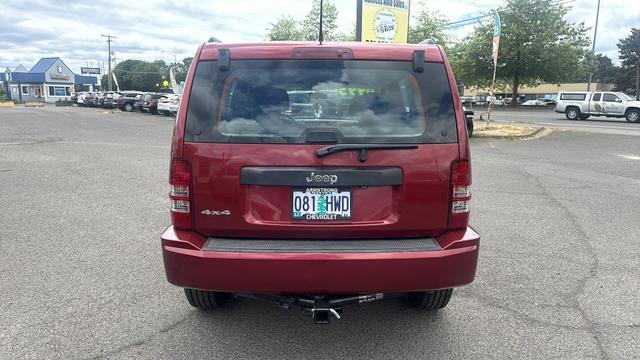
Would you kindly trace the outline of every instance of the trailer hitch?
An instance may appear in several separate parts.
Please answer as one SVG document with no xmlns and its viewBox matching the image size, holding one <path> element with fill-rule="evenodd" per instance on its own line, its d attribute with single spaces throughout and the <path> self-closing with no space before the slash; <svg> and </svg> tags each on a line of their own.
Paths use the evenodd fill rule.
<svg viewBox="0 0 640 360">
<path fill-rule="evenodd" d="M 242 297 L 270 301 L 275 303 L 280 307 L 284 309 L 290 309 L 294 306 L 301 308 L 304 313 L 310 314 L 315 324 L 329 324 L 332 318 L 337 320 L 341 319 L 345 306 L 376 301 L 384 298 L 391 297 L 400 296 L 400 294 L 384 294 L 380 293 L 361 295 L 345 296 L 341 297 L 337 296 L 321 295 L 299 296 L 291 296 L 268 294 L 248 294 L 243 293 L 235 295 Z"/>
</svg>

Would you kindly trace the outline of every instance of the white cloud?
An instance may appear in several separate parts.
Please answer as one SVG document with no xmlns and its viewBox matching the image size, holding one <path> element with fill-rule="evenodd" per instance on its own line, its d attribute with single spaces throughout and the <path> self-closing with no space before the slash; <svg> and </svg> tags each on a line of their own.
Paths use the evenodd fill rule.
<svg viewBox="0 0 640 360">
<path fill-rule="evenodd" d="M 107 53 L 105 39 L 99 36 L 107 33 L 117 36 L 112 46 L 118 60 L 131 59 L 174 61 L 172 53 L 179 59 L 193 55 L 198 45 L 213 35 L 227 42 L 263 41 L 269 24 L 282 15 L 290 15 L 301 19 L 311 8 L 311 0 L 296 1 L 278 0 L 197 1 L 147 0 L 126 1 L 120 0 L 83 2 L 42 0 L 0 3 L 0 12 L 3 20 L 0 24 L 0 70 L 7 66 L 14 67 L 20 64 L 31 66 L 41 57 L 59 56 L 74 70 L 89 64 L 96 65 L 106 62 Z M 640 3 L 623 0 L 608 0 L 602 3 L 596 51 L 607 53 L 612 59 L 617 59 L 617 41 L 628 34 L 630 28 L 640 26 Z M 487 0 L 463 0 L 455 2 L 445 1 L 428 1 L 425 5 L 430 9 L 436 10 L 454 20 L 495 7 L 497 3 Z M 592 26 L 595 22 L 595 11 L 597 0 L 578 0 L 569 4 L 574 6 L 568 16 L 569 20 Z M 356 0 L 335 0 L 339 13 L 338 23 L 340 31 L 351 31 L 356 21 Z M 465 27 L 454 31 L 458 38 L 471 31 L 473 27 Z M 420 2 L 413 0 L 412 9 L 415 13 L 421 6 Z"/>
</svg>

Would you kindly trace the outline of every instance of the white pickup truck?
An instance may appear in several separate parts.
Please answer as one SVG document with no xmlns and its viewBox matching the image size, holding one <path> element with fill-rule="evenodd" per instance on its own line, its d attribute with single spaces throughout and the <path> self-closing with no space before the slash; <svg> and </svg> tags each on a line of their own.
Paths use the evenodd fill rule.
<svg viewBox="0 0 640 360">
<path fill-rule="evenodd" d="M 586 119 L 592 116 L 600 116 L 624 118 L 629 122 L 640 122 L 640 101 L 637 101 L 623 93 L 617 92 L 559 92 L 555 111 L 559 113 L 564 113 L 569 120 Z"/>
</svg>

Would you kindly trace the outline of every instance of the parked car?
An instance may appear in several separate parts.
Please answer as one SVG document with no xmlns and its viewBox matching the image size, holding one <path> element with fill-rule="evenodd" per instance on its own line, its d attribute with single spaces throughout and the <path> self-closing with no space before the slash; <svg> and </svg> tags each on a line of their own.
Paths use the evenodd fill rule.
<svg viewBox="0 0 640 360">
<path fill-rule="evenodd" d="M 169 107 L 169 103 L 170 101 L 169 96 L 165 96 L 160 99 L 158 99 L 157 108 L 157 113 L 163 115 L 169 115 L 168 109 Z"/>
<path fill-rule="evenodd" d="M 493 102 L 493 106 L 504 106 L 505 104 L 504 100 L 502 99 L 495 99 Z"/>
<path fill-rule="evenodd" d="M 236 296 L 259 298 L 306 309 L 318 324 L 338 318 L 343 306 L 399 296 L 418 309 L 434 311 L 446 307 L 455 287 L 466 285 L 474 280 L 479 248 L 479 235 L 468 225 L 471 176 L 470 149 L 462 106 L 452 98 L 456 86 L 453 73 L 442 49 L 436 45 L 359 44 L 353 43 L 322 45 L 305 43 L 236 44 L 206 43 L 199 48 L 191 65 L 173 134 L 169 182 L 171 226 L 160 236 L 167 281 L 184 289 L 188 304 L 201 309 L 211 309 L 230 304 Z M 313 112 L 295 115 L 289 112 L 292 92 L 309 91 Z M 341 99 L 329 110 L 319 101 Z"/>
<path fill-rule="evenodd" d="M 463 111 L 465 116 L 467 131 L 468 137 L 472 137 L 473 135 L 474 125 L 473 120 L 475 112 L 473 110 L 467 109 L 463 106 Z"/>
<path fill-rule="evenodd" d="M 98 94 L 97 92 L 87 92 L 84 97 L 83 99 L 83 103 L 85 106 L 89 106 L 91 107 L 95 106 L 95 99 Z"/>
<path fill-rule="evenodd" d="M 80 92 L 76 94 L 78 95 L 77 96 L 75 100 L 75 101 L 78 106 L 85 106 L 84 101 L 85 101 L 85 97 L 87 93 L 88 92 Z"/>
<path fill-rule="evenodd" d="M 117 92 L 112 91 L 110 92 L 106 92 L 101 106 L 105 108 L 113 108 L 115 107 L 115 103 L 117 96 L 121 95 L 121 94 Z"/>
<path fill-rule="evenodd" d="M 147 95 L 149 95 L 153 93 L 146 92 L 141 95 L 142 96 L 137 97 L 136 101 L 134 103 L 134 109 L 141 112 L 145 112 L 144 108 L 143 110 L 144 101 Z"/>
<path fill-rule="evenodd" d="M 96 97 L 94 99 L 94 105 L 98 107 L 103 107 L 104 100 L 107 93 L 105 92 L 99 92 L 101 93 L 97 93 Z"/>
<path fill-rule="evenodd" d="M 142 108 L 143 112 L 149 112 L 147 113 L 157 114 L 158 99 L 159 100 L 164 98 L 168 98 L 166 94 L 149 94 L 145 96 Z"/>
<path fill-rule="evenodd" d="M 592 116 L 600 116 L 620 118 L 624 118 L 629 122 L 640 122 L 640 102 L 625 94 L 620 92 L 559 92 L 557 99 L 556 112 L 565 114 L 566 118 L 570 120 L 582 119 L 586 119 Z"/>
<path fill-rule="evenodd" d="M 143 96 L 143 92 L 133 91 L 124 92 L 116 97 L 116 101 L 115 106 L 119 109 L 128 112 L 132 112 L 135 108 L 135 103 L 138 98 Z"/>
<path fill-rule="evenodd" d="M 476 101 L 475 97 L 471 96 L 461 96 L 461 100 L 463 104 L 475 104 L 476 102 Z"/>
<path fill-rule="evenodd" d="M 180 101 L 180 94 L 172 94 L 160 99 L 159 98 L 157 106 L 157 110 L 159 114 L 167 115 L 171 115 L 177 113 L 179 101 Z"/>
<path fill-rule="evenodd" d="M 544 101 L 540 100 L 528 100 L 521 104 L 523 106 L 546 106 L 546 104 Z"/>
</svg>

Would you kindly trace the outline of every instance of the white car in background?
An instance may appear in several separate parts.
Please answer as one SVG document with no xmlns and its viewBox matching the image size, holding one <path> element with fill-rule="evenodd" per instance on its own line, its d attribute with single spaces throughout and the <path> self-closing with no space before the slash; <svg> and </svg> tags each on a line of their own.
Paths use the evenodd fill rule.
<svg viewBox="0 0 640 360">
<path fill-rule="evenodd" d="M 541 100 L 528 100 L 521 105 L 524 106 L 546 106 L 546 102 Z"/>
<path fill-rule="evenodd" d="M 173 115 L 177 113 L 181 96 L 182 95 L 176 94 L 170 94 L 165 98 L 161 98 L 158 102 L 157 110 L 159 114 L 168 115 Z"/>
<path fill-rule="evenodd" d="M 80 92 L 77 97 L 76 102 L 77 105 L 80 106 L 84 106 L 85 104 L 85 94 L 86 96 L 87 92 Z"/>
</svg>

